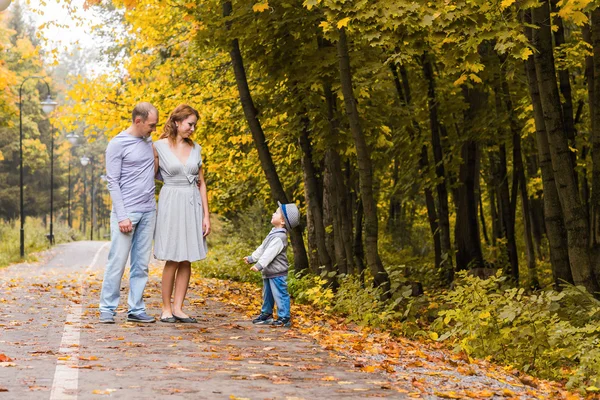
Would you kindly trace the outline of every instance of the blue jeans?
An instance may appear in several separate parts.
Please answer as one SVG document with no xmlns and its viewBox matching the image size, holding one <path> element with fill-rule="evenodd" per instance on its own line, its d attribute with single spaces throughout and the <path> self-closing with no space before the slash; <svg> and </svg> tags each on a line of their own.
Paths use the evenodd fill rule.
<svg viewBox="0 0 600 400">
<path fill-rule="evenodd" d="M 143 294 L 148 278 L 148 266 L 150 259 L 156 216 L 156 211 L 146 212 L 127 213 L 133 225 L 133 232 L 125 233 L 120 232 L 116 214 L 112 212 L 111 219 L 111 246 L 105 271 L 100 300 L 100 311 L 115 314 L 119 301 L 122 278 L 128 258 L 131 252 L 130 267 L 130 284 L 128 300 L 128 314 L 136 315 L 146 311 L 143 299 Z"/>
<path fill-rule="evenodd" d="M 279 319 L 290 319 L 290 298 L 287 287 L 287 276 L 274 277 L 276 278 L 263 279 L 263 303 L 261 313 L 266 314 L 272 314 L 275 303 L 277 306 L 277 314 Z"/>
</svg>

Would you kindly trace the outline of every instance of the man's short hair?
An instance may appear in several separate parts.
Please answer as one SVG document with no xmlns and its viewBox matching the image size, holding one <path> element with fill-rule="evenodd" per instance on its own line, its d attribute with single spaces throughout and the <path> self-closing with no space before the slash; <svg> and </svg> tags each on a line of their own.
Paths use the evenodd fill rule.
<svg viewBox="0 0 600 400">
<path fill-rule="evenodd" d="M 142 102 L 137 104 L 134 108 L 132 112 L 132 122 L 135 122 L 136 118 L 140 117 L 142 121 L 146 121 L 150 113 L 153 112 L 157 114 L 158 115 L 157 109 L 150 103 L 146 102 Z"/>
</svg>

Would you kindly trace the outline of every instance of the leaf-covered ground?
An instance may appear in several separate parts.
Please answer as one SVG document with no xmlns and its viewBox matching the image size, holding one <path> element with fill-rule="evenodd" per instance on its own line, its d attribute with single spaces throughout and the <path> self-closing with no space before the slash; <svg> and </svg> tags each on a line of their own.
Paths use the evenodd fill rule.
<svg viewBox="0 0 600 400">
<path fill-rule="evenodd" d="M 154 324 L 141 326 L 125 322 L 126 308 L 121 305 L 115 326 L 97 324 L 97 304 L 108 247 L 102 242 L 79 242 L 59 246 L 36 265 L 17 265 L 0 270 L 0 398 L 47 399 L 52 394 L 61 394 L 62 398 L 87 398 L 104 397 L 138 399 L 167 396 L 171 399 L 299 399 L 380 397 L 389 398 L 578 398 L 560 389 L 559 385 L 539 380 L 481 361 L 472 360 L 427 343 L 392 337 L 387 333 L 369 331 L 345 324 L 343 319 L 324 315 L 313 308 L 296 305 L 292 308 L 294 326 L 290 329 L 252 326 L 250 319 L 259 309 L 261 289 L 251 285 L 224 281 L 194 278 L 190 288 L 187 312 L 198 318 L 199 324 Z M 159 316 L 161 264 L 153 264 L 146 292 L 148 313 Z M 123 279 L 122 302 L 126 301 L 127 279 Z M 75 316 L 80 308 L 81 318 Z"/>
</svg>

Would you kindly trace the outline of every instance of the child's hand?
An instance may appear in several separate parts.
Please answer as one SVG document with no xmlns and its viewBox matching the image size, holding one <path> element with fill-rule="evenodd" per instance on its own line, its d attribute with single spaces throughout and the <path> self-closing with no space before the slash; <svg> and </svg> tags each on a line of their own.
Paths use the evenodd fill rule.
<svg viewBox="0 0 600 400">
<path fill-rule="evenodd" d="M 258 272 L 258 268 L 257 270 L 256 266 L 252 266 L 250 269 L 253 271 Z"/>
<path fill-rule="evenodd" d="M 247 264 L 249 264 L 248 257 L 243 257 L 244 262 Z"/>
</svg>

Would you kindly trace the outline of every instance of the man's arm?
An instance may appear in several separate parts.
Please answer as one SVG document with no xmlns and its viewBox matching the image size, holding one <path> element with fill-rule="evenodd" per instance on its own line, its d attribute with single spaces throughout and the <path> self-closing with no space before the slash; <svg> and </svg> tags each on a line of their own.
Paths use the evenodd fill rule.
<svg viewBox="0 0 600 400">
<path fill-rule="evenodd" d="M 126 220 L 128 216 L 126 212 L 120 187 L 120 183 L 122 163 L 122 152 L 121 147 L 112 142 L 107 146 L 106 155 L 107 184 L 116 214 L 119 222 Z"/>
</svg>

